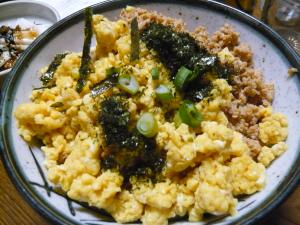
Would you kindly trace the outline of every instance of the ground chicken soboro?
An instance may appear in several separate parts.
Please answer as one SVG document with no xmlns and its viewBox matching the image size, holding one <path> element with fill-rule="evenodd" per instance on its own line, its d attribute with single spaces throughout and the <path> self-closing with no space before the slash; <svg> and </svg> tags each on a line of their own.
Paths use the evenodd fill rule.
<svg viewBox="0 0 300 225">
<path fill-rule="evenodd" d="M 177 110 L 183 100 L 181 95 L 174 90 L 177 94 L 166 106 L 157 100 L 155 90 L 159 83 L 173 84 L 169 77 L 169 71 L 160 61 L 153 50 L 149 50 L 141 40 L 140 45 L 140 59 L 130 63 L 130 21 L 137 16 L 140 30 L 152 22 L 173 26 L 175 31 L 184 31 L 184 23 L 143 9 L 128 7 L 122 11 L 120 21 L 110 21 L 100 15 L 93 15 L 93 26 L 97 41 L 95 58 L 93 62 L 94 70 L 90 75 L 81 93 L 76 92 L 75 87 L 79 77 L 80 53 L 68 53 L 54 73 L 54 87 L 31 91 L 30 103 L 21 104 L 17 107 L 14 114 L 18 123 L 20 135 L 29 143 L 34 137 L 43 141 L 42 150 L 45 154 L 45 165 L 48 171 L 48 180 L 59 186 L 72 198 L 106 210 L 120 223 L 124 223 L 139 220 L 145 225 L 158 224 L 166 224 L 169 218 L 188 215 L 188 221 L 201 221 L 205 212 L 215 215 L 235 215 L 238 195 L 252 194 L 263 189 L 265 184 L 267 166 L 287 149 L 285 142 L 287 135 L 287 119 L 282 113 L 272 113 L 271 104 L 274 90 L 272 85 L 264 83 L 261 74 L 252 67 L 252 52 L 248 46 L 239 42 L 239 34 L 229 25 L 224 26 L 210 37 L 203 26 L 190 33 L 201 46 L 206 46 L 208 52 L 216 54 L 220 62 L 230 68 L 233 74 L 231 81 L 220 78 L 212 80 L 212 88 L 208 96 L 201 101 L 195 103 L 195 109 L 202 113 L 203 120 L 199 126 L 193 128 L 184 123 L 176 124 L 166 116 L 171 111 Z M 90 88 L 107 78 L 107 70 L 113 68 L 123 68 L 134 76 L 139 85 L 138 94 L 128 96 L 127 112 L 123 115 L 125 120 L 129 118 L 133 128 L 143 112 L 153 112 L 157 125 L 157 133 L 153 139 L 158 151 L 165 155 L 165 165 L 158 180 L 141 180 L 130 177 L 129 181 L 116 169 L 105 169 L 102 158 L 108 155 L 104 132 L 98 120 L 101 109 L 100 102 L 114 94 L 123 92 L 117 85 L 97 97 L 91 95 Z M 159 69 L 159 80 L 152 79 L 151 72 L 154 67 Z M 124 187 L 124 182 L 130 182 L 130 187 Z"/>
</svg>

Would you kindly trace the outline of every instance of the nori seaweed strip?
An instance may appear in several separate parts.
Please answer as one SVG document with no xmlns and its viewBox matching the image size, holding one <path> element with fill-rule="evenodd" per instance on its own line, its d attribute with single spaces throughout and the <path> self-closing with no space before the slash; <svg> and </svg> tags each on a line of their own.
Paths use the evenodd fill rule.
<svg viewBox="0 0 300 225">
<path fill-rule="evenodd" d="M 50 65 L 49 66 L 47 70 L 40 78 L 44 86 L 48 84 L 53 78 L 56 71 L 58 67 L 61 63 L 63 59 L 68 53 L 63 53 L 61 54 L 57 54 L 54 58 Z"/>
<path fill-rule="evenodd" d="M 52 104 L 51 103 L 50 107 L 57 108 L 58 107 L 62 107 L 64 104 L 61 102 L 56 102 Z"/>
<path fill-rule="evenodd" d="M 131 52 L 130 61 L 133 61 L 139 59 L 140 46 L 139 45 L 140 36 L 138 26 L 138 22 L 136 16 L 131 22 Z"/>
<path fill-rule="evenodd" d="M 103 93 L 114 86 L 115 86 L 116 83 L 109 79 L 107 80 L 105 80 L 97 85 L 96 85 L 91 89 L 91 93 L 92 97 L 95 97 Z"/>
<path fill-rule="evenodd" d="M 50 88 L 56 87 L 56 85 L 51 85 L 47 86 L 37 87 L 33 88 L 33 90 L 40 90 Z"/>
<path fill-rule="evenodd" d="M 92 26 L 92 17 L 93 13 L 91 7 L 87 7 L 85 10 L 85 23 L 84 34 L 85 34 L 82 54 L 81 63 L 79 71 L 80 77 L 77 83 L 76 87 L 76 91 L 79 93 L 81 92 L 83 88 L 86 83 L 86 80 L 89 74 L 91 65 L 90 49 L 92 36 L 93 35 Z"/>
<path fill-rule="evenodd" d="M 95 97 L 103 93 L 109 89 L 113 87 L 117 84 L 120 71 L 120 68 L 110 67 L 112 68 L 107 69 L 106 72 L 107 78 L 94 86 L 91 90 L 91 93 L 92 97 Z"/>
</svg>

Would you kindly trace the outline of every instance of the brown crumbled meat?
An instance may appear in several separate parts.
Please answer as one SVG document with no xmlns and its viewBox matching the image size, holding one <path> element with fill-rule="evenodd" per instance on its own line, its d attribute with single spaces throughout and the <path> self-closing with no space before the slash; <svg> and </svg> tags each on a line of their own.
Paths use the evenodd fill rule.
<svg viewBox="0 0 300 225">
<path fill-rule="evenodd" d="M 227 47 L 230 49 L 231 49 L 238 44 L 239 40 L 239 33 L 238 33 L 235 31 L 234 31 L 233 27 L 227 24 L 226 24 L 222 27 L 221 27 L 219 31 L 215 32 L 209 40 L 207 47 L 212 53 L 216 53 L 220 51 L 224 48 Z"/>
<path fill-rule="evenodd" d="M 257 140 L 252 139 L 245 137 L 243 139 L 244 141 L 248 146 L 250 150 L 250 153 L 252 157 L 256 158 L 260 152 L 262 147 L 259 141 Z"/>
<path fill-rule="evenodd" d="M 135 7 L 127 7 L 121 11 L 120 17 L 126 21 L 131 21 L 133 18 L 137 17 L 138 22 L 139 26 L 139 29 L 143 29 L 145 26 L 151 22 L 154 22 L 162 24 L 168 26 L 173 26 L 175 30 L 179 32 L 183 32 L 185 27 L 185 26 L 184 22 L 180 19 L 176 19 L 169 17 L 163 16 L 162 14 L 158 13 L 155 11 L 149 11 L 141 8 Z"/>
<path fill-rule="evenodd" d="M 258 139 L 259 131 L 258 123 L 260 119 L 259 110 L 261 106 L 267 106 L 271 105 L 273 99 L 274 91 L 273 85 L 264 83 L 261 73 L 253 69 L 249 59 L 252 58 L 252 53 L 249 47 L 243 46 L 238 46 L 234 47 L 234 52 L 236 59 L 233 65 L 234 74 L 231 82 L 232 88 L 232 92 L 234 97 L 231 105 L 224 110 L 228 118 L 231 128 L 243 134 L 245 138 L 253 156 L 257 155 L 261 147 Z"/>
<path fill-rule="evenodd" d="M 259 112 L 260 111 L 258 106 L 251 104 L 240 105 L 238 99 L 237 99 L 232 102 L 232 103 L 228 108 L 224 109 L 225 113 L 226 113 L 230 123 L 230 127 L 239 132 L 243 134 L 247 137 L 253 139 L 258 139 L 258 133 L 259 135 L 258 127 L 258 123 L 260 119 Z"/>
<path fill-rule="evenodd" d="M 253 55 L 249 45 L 244 43 L 243 43 L 239 45 L 234 47 L 233 50 L 234 56 L 238 57 L 241 61 L 246 62 L 247 62 L 249 66 L 250 65 L 252 64 L 252 57 Z"/>
<path fill-rule="evenodd" d="M 235 60 L 232 65 L 232 67 L 234 74 L 231 81 L 232 91 L 234 97 L 230 106 L 224 110 L 228 118 L 230 127 L 244 135 L 244 139 L 251 151 L 251 156 L 256 157 L 260 151 L 261 145 L 258 137 L 259 135 L 259 129 L 258 124 L 260 120 L 260 107 L 271 105 L 273 99 L 274 91 L 273 85 L 264 83 L 261 73 L 253 69 L 252 60 L 253 54 L 249 46 L 243 44 L 239 44 L 234 35 L 234 41 L 227 43 L 233 43 L 237 45 L 231 45 Z"/>
<path fill-rule="evenodd" d="M 198 26 L 194 31 L 190 33 L 192 37 L 196 39 L 198 43 L 202 46 L 207 46 L 209 38 L 208 32 L 207 32 L 206 28 L 202 27 L 203 26 Z"/>
<path fill-rule="evenodd" d="M 231 67 L 232 70 L 237 74 L 245 72 L 248 68 L 248 63 L 243 61 L 236 57 L 234 61 L 231 65 L 226 65 L 230 67 Z"/>
<path fill-rule="evenodd" d="M 262 78 L 261 73 L 251 68 L 247 68 L 243 73 L 236 75 L 234 75 L 232 80 L 233 92 L 234 97 L 239 100 L 241 104 L 245 104 L 250 103 L 256 105 L 261 105 L 268 106 L 271 104 L 273 97 L 274 93 L 274 89 L 273 85 L 264 83 Z"/>
</svg>

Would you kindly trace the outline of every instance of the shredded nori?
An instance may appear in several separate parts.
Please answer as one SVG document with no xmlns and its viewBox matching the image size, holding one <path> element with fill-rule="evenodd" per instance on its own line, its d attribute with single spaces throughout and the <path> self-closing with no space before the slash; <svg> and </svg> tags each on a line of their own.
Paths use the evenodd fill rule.
<svg viewBox="0 0 300 225">
<path fill-rule="evenodd" d="M 210 93 L 211 83 L 203 84 L 203 77 L 205 73 L 210 72 L 216 74 L 216 78 L 220 78 L 229 79 L 230 71 L 221 64 L 217 56 L 209 53 L 206 49 L 198 44 L 195 39 L 185 32 L 175 32 L 172 27 L 152 22 L 141 32 L 141 38 L 145 43 L 147 48 L 155 50 L 159 59 L 170 71 L 170 79 L 173 80 L 177 72 L 182 65 L 192 71 L 192 75 L 188 83 L 182 91 L 184 97 L 195 102 L 200 101 Z"/>
<path fill-rule="evenodd" d="M 56 102 L 50 105 L 50 106 L 54 108 L 56 108 L 64 106 L 65 105 L 61 102 Z"/>
<path fill-rule="evenodd" d="M 207 53 L 206 49 L 199 46 L 195 40 L 187 33 L 181 32 L 183 33 L 176 32 L 170 27 L 159 24 L 152 22 L 143 30 L 141 34 L 141 38 L 146 44 L 147 48 L 155 50 L 161 62 L 170 70 L 171 74 L 171 78 L 174 78 L 178 70 L 182 66 L 184 66 L 191 70 L 194 70 L 194 65 L 200 57 L 205 56 Z"/>
<path fill-rule="evenodd" d="M 140 36 L 138 26 L 138 22 L 136 16 L 131 22 L 131 54 L 130 61 L 133 61 L 139 59 L 140 48 L 139 44 Z"/>
<path fill-rule="evenodd" d="M 33 88 L 33 90 L 39 90 L 51 88 L 56 87 L 56 85 L 55 84 L 51 85 L 45 86 Z"/>
<path fill-rule="evenodd" d="M 103 93 L 113 87 L 117 84 L 120 71 L 120 69 L 118 68 L 112 67 L 106 70 L 106 74 L 107 78 L 94 86 L 91 90 L 91 93 L 92 97 L 95 97 Z"/>
<path fill-rule="evenodd" d="M 99 117 L 99 121 L 103 129 L 107 148 L 105 155 L 102 159 L 102 168 L 107 169 L 114 169 L 120 172 L 124 179 L 124 183 L 126 187 L 130 187 L 129 180 L 132 176 L 136 177 L 139 179 L 149 179 L 155 182 L 164 165 L 165 157 L 160 151 L 156 150 L 156 142 L 154 138 L 147 138 L 143 136 L 136 130 L 129 130 L 130 114 L 128 110 L 128 103 L 126 98 L 121 95 L 114 95 L 107 98 L 101 102 L 101 112 Z"/>
<path fill-rule="evenodd" d="M 207 85 L 200 85 L 196 83 L 191 85 L 190 86 L 188 90 L 186 90 L 185 95 L 186 98 L 194 102 L 198 102 L 202 100 L 209 95 L 209 94 L 212 89 L 213 88 L 211 84 Z"/>
<path fill-rule="evenodd" d="M 92 97 L 95 97 L 99 95 L 104 93 L 106 91 L 115 86 L 116 83 L 112 80 L 111 79 L 107 79 L 97 84 L 91 89 L 91 93 Z"/>
<path fill-rule="evenodd" d="M 103 129 L 104 133 L 104 137 L 107 145 L 113 145 L 115 144 L 121 147 L 124 147 L 124 143 L 128 136 L 128 129 L 127 129 L 130 117 L 128 109 L 128 103 L 125 97 L 120 95 L 114 95 L 109 97 L 101 102 L 101 111 L 99 119 Z"/>
<path fill-rule="evenodd" d="M 80 76 L 76 86 L 76 90 L 79 94 L 81 92 L 86 83 L 86 80 L 90 72 L 91 66 L 91 62 L 90 51 L 91 41 L 93 33 L 92 28 L 92 17 L 93 13 L 91 7 L 87 7 L 85 10 L 85 19 L 84 38 L 84 42 L 81 60 L 81 64 L 79 70 L 79 74 Z"/>
<path fill-rule="evenodd" d="M 62 61 L 68 53 L 64 53 L 60 54 L 57 54 L 54 58 L 53 60 L 48 67 L 47 71 L 40 77 L 40 79 L 45 87 L 47 85 L 53 80 L 54 76 L 54 75 L 58 67 L 61 63 Z"/>
</svg>

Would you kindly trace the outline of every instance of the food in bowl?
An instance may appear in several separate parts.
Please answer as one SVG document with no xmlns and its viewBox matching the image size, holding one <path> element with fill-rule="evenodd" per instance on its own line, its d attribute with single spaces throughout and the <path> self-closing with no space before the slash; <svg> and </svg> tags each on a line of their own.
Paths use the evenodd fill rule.
<svg viewBox="0 0 300 225">
<path fill-rule="evenodd" d="M 27 47 L 39 34 L 39 29 L 36 28 L 36 25 L 27 20 L 23 18 L 21 18 L 16 21 L 17 25 L 14 28 L 8 25 L 4 25 L 0 26 L 0 72 L 7 70 L 12 68 L 20 54 L 24 51 Z"/>
<path fill-rule="evenodd" d="M 198 27 L 192 32 L 186 32 L 183 21 L 171 18 L 139 8 L 128 7 L 121 12 L 121 19 L 112 22 L 101 15 L 92 15 L 90 9 L 86 10 L 84 47 L 82 53 L 65 52 L 57 54 L 47 67 L 41 69 L 40 79 L 43 86 L 33 90 L 30 97 L 31 102 L 20 104 L 15 110 L 14 114 L 18 123 L 20 135 L 29 143 L 38 138 L 43 143 L 41 148 L 45 155 L 45 163 L 50 181 L 61 188 L 71 198 L 105 210 L 111 214 L 118 223 L 125 223 L 140 220 L 145 224 L 167 224 L 170 218 L 187 216 L 189 221 L 202 221 L 206 213 L 216 215 L 234 215 L 239 197 L 263 190 L 266 180 L 266 169 L 274 159 L 282 154 L 287 148 L 285 141 L 287 137 L 287 119 L 283 114 L 273 112 L 271 105 L 274 92 L 273 85 L 264 83 L 261 73 L 253 68 L 251 50 L 247 45 L 239 42 L 239 34 L 229 25 L 225 25 L 210 37 L 204 27 Z M 96 47 L 90 55 L 91 36 L 96 35 Z"/>
</svg>

